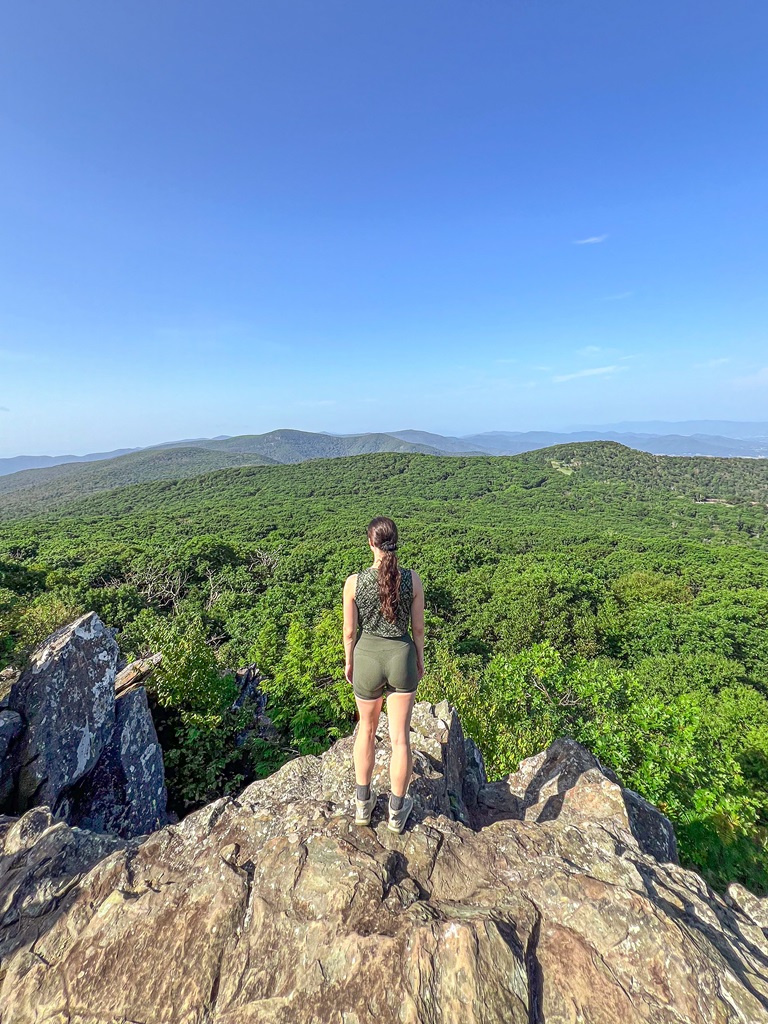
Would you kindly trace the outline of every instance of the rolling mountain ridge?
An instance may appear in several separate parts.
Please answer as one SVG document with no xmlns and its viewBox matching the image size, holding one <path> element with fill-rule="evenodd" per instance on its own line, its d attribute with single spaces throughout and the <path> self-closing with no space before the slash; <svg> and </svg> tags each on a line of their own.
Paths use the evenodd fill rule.
<svg viewBox="0 0 768 1024">
<path fill-rule="evenodd" d="M 381 451 L 421 451 L 431 454 L 511 454 L 574 441 L 611 440 L 653 454 L 686 455 L 710 455 L 718 457 L 768 457 L 768 423 L 730 423 L 726 421 L 691 421 L 687 423 L 651 424 L 634 424 L 591 427 L 573 431 L 492 431 L 458 436 L 413 429 L 345 434 L 305 431 L 283 428 L 265 433 L 176 440 L 146 447 L 127 448 L 78 456 L 17 456 L 0 459 L 0 477 L 28 470 L 49 469 L 68 464 L 111 460 L 139 451 L 147 452 L 190 447 L 215 451 L 245 453 L 284 463 Z"/>
<path fill-rule="evenodd" d="M 653 455 L 757 459 L 768 457 L 768 443 L 713 436 L 654 435 L 583 431 L 571 434 L 541 431 L 515 432 L 489 432 L 461 437 L 441 435 L 412 429 L 392 432 L 338 435 L 279 428 L 268 433 L 197 439 L 130 450 L 116 456 L 107 453 L 84 456 L 77 461 L 2 474 L 3 462 L 15 464 L 16 459 L 0 460 L 0 506 L 6 514 L 36 509 L 45 504 L 57 505 L 84 495 L 154 480 L 181 479 L 217 470 L 242 466 L 293 464 L 319 459 L 333 459 L 373 453 L 402 453 L 464 457 L 516 455 L 558 445 L 607 441 Z"/>
</svg>

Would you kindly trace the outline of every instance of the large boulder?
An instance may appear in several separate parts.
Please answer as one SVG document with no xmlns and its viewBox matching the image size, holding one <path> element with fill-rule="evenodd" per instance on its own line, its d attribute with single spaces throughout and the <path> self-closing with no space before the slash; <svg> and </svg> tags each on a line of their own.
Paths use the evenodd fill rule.
<svg viewBox="0 0 768 1024">
<path fill-rule="evenodd" d="M 621 788 L 582 748 L 554 746 L 498 786 L 485 783 L 481 761 L 450 708 L 419 704 L 414 715 L 414 814 L 402 836 L 386 829 L 386 768 L 389 750 L 385 717 L 381 719 L 374 783 L 380 797 L 370 828 L 353 825 L 354 780 L 350 739 L 342 740 L 321 757 L 298 758 L 273 775 L 141 839 L 122 840 L 51 822 L 40 808 L 0 825 L 0 1002 L 3 1022 L 64 1021 L 91 1024 L 131 1020 L 191 1024 L 551 1024 L 757 1024 L 768 1021 L 768 938 L 762 928 L 767 903 L 735 889 L 722 899 L 696 874 L 676 864 L 669 846 L 659 850 L 641 834 L 646 818 L 628 811 Z"/>
<path fill-rule="evenodd" d="M 45 804 L 55 809 L 60 795 L 93 768 L 112 733 L 115 722 L 114 680 L 119 653 L 114 637 L 95 613 L 91 612 L 56 631 L 33 653 L 29 666 L 11 686 L 6 705 L 22 717 L 25 727 L 14 748 L 15 803 L 21 812 L 33 805 Z"/>
<path fill-rule="evenodd" d="M 483 788 L 475 821 L 479 823 L 501 817 L 511 817 L 538 822 L 555 819 L 582 822 L 594 815 L 620 841 L 628 836 L 644 851 L 660 861 L 678 862 L 676 840 L 670 820 L 634 791 L 622 787 L 616 775 L 589 751 L 572 739 L 565 737 L 557 740 L 546 750 L 521 762 L 517 772 Z"/>
<path fill-rule="evenodd" d="M 159 655 L 134 663 L 115 675 L 120 653 L 111 632 L 93 612 L 54 632 L 31 656 L 29 667 L 22 673 L 4 673 L 0 683 L 0 806 L 20 812 L 39 805 L 67 823 L 128 838 L 148 833 L 168 823 L 163 757 L 142 683 L 158 662 Z"/>
<path fill-rule="evenodd" d="M 144 688 L 139 686 L 128 690 L 115 701 L 116 721 L 112 735 L 93 769 L 61 798 L 60 811 L 71 824 L 101 832 L 109 832 L 127 838 L 151 832 L 167 823 L 166 805 L 167 795 L 165 783 L 163 755 L 158 741 Z"/>
</svg>

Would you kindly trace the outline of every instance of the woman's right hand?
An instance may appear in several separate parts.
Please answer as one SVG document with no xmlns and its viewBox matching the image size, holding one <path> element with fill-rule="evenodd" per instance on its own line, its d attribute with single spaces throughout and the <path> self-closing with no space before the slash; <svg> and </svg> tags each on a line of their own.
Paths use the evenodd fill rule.
<svg viewBox="0 0 768 1024">
<path fill-rule="evenodd" d="M 424 665 L 424 661 L 423 656 L 417 655 L 417 672 L 419 682 L 422 678 L 425 670 Z"/>
</svg>

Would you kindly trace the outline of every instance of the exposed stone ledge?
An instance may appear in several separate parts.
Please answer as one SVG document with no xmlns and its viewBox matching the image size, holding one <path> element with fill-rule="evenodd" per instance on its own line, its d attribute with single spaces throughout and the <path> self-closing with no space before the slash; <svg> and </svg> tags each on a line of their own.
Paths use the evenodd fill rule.
<svg viewBox="0 0 768 1024">
<path fill-rule="evenodd" d="M 321 757 L 301 757 L 270 776 L 142 839 L 109 838 L 53 821 L 38 807 L 17 820 L 0 820 L 0 1001 L 3 1024 L 50 1020 L 95 1024 L 130 1021 L 207 1024 L 564 1024 L 581 1020 L 596 1024 L 758 1024 L 768 1020 L 768 940 L 763 929 L 768 903 L 733 885 L 723 900 L 698 875 L 677 865 L 671 826 L 653 806 L 641 806 L 582 746 L 561 740 L 500 783 L 486 784 L 481 759 L 450 706 L 417 704 L 413 720 L 415 813 L 402 837 L 389 832 L 384 818 L 388 752 L 386 719 L 381 720 L 373 786 L 381 795 L 370 829 L 352 824 L 352 737 L 341 740 Z"/>
</svg>

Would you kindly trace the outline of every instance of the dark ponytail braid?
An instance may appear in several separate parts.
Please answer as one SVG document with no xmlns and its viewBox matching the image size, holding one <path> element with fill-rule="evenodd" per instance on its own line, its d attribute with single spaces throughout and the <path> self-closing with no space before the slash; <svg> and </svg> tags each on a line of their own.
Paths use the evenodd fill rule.
<svg viewBox="0 0 768 1024">
<path fill-rule="evenodd" d="M 368 525 L 367 533 L 369 541 L 383 552 L 378 571 L 379 594 L 383 618 L 390 622 L 395 622 L 398 610 L 400 583 L 400 575 L 397 554 L 398 534 L 396 525 L 389 517 L 375 517 Z"/>
</svg>

